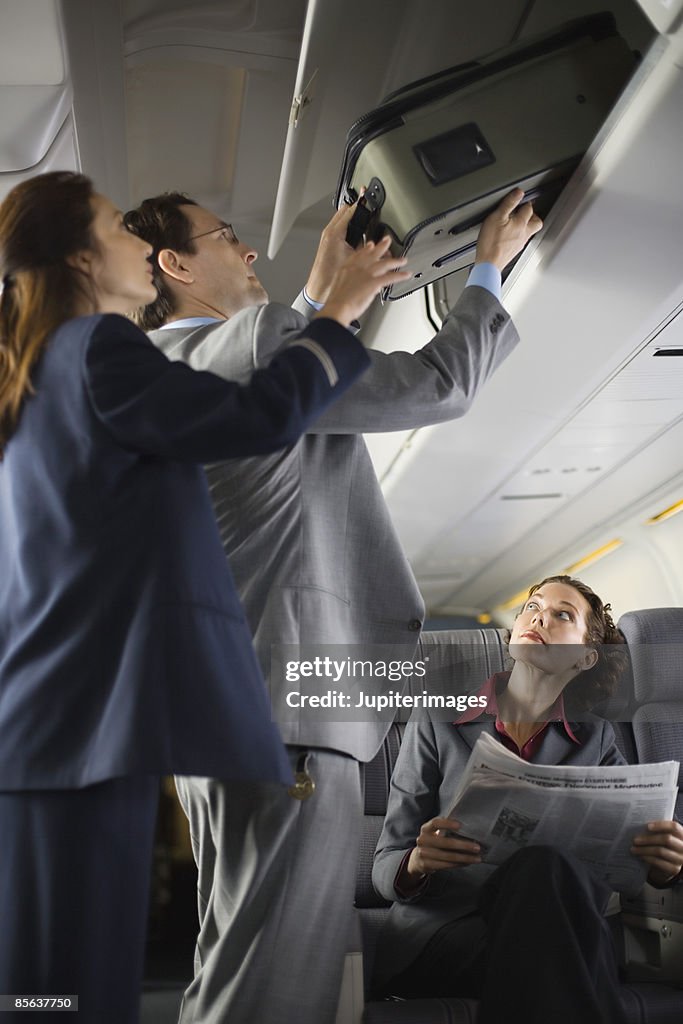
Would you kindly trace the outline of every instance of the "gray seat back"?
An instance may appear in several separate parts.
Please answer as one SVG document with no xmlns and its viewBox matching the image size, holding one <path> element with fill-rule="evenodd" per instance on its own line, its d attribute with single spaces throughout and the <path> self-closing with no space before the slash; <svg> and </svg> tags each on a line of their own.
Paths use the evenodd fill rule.
<svg viewBox="0 0 683 1024">
<path fill-rule="evenodd" d="M 673 760 L 683 763 L 683 608 L 663 608 L 628 612 L 620 618 L 618 625 L 628 642 L 632 666 L 634 699 L 632 717 L 632 727 L 638 762 L 654 762 Z M 679 795 L 676 812 L 680 819 L 683 814 L 683 800 Z M 683 773 L 679 773 L 679 791 L 683 782 Z"/>
<path fill-rule="evenodd" d="M 425 631 L 421 637 L 419 657 L 428 660 L 427 676 L 411 681 L 410 693 L 415 694 L 426 688 L 431 692 L 475 692 L 489 676 L 505 668 L 506 649 L 503 640 L 505 631 L 492 629 Z M 389 905 L 375 893 L 371 883 L 372 860 L 386 810 L 390 779 L 399 750 L 405 722 L 410 713 L 400 712 L 374 760 L 360 766 L 364 797 L 364 818 L 362 823 L 359 864 L 356 889 L 356 906 L 360 908 L 374 908 Z"/>
</svg>

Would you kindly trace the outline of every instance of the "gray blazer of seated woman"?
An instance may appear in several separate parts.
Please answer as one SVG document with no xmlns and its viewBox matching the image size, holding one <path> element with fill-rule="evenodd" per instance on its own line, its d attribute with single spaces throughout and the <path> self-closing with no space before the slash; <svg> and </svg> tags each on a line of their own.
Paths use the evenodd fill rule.
<svg viewBox="0 0 683 1024">
<path fill-rule="evenodd" d="M 567 576 L 555 576 L 533 586 L 509 637 L 513 671 L 492 677 L 480 690 L 490 698 L 486 709 L 472 708 L 455 722 L 410 721 L 394 772 L 386 818 L 375 856 L 372 881 L 383 897 L 395 901 L 379 943 L 375 973 L 375 993 L 407 997 L 459 995 L 481 998 L 479 1024 L 524 1019 L 525 1024 L 569 1023 L 616 1024 L 623 1019 L 613 942 L 603 915 L 610 891 L 577 860 L 557 849 L 540 846 L 524 848 L 498 868 L 482 863 L 478 844 L 456 835 L 460 825 L 447 817 L 460 776 L 477 739 L 484 731 L 527 760 L 542 764 L 603 765 L 624 763 L 609 723 L 584 713 L 580 722 L 568 722 L 563 699 L 570 696 L 572 705 L 589 709 L 614 688 L 625 659 L 618 646 L 624 642 L 603 602 L 588 586 Z M 683 866 L 683 827 L 675 821 L 650 822 L 646 832 L 634 839 L 632 852 L 649 866 L 648 880 L 655 885 L 671 884 Z"/>
</svg>

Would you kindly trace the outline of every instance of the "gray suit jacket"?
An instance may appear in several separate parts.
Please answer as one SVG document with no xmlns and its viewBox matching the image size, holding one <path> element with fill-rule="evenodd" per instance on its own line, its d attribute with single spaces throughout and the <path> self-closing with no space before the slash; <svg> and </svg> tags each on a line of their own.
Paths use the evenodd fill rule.
<svg viewBox="0 0 683 1024">
<path fill-rule="evenodd" d="M 478 390 L 518 342 L 518 334 L 501 304 L 485 289 L 467 286 L 436 337 L 416 354 L 370 352 L 371 366 L 362 379 L 293 447 L 272 455 L 238 459 L 208 467 L 208 478 L 222 539 L 248 618 L 283 737 L 286 743 L 333 748 L 367 761 L 375 755 L 390 724 L 385 714 L 381 721 L 369 711 L 364 722 L 335 721 L 322 712 L 300 715 L 283 705 L 287 687 L 280 673 L 270 672 L 271 644 L 334 644 L 345 656 L 358 657 L 367 644 L 403 645 L 399 657 L 412 658 L 424 615 L 423 601 L 392 524 L 362 436 L 363 432 L 402 430 L 453 419 L 465 413 Z M 282 344 L 305 327 L 306 319 L 294 309 L 273 303 L 244 310 L 228 321 L 201 327 L 158 330 L 149 335 L 167 356 L 230 379 L 245 381 L 256 367 L 264 367 Z"/>
<path fill-rule="evenodd" d="M 410 964 L 442 925 L 476 911 L 479 890 L 496 867 L 484 864 L 437 872 L 409 899 L 401 899 L 394 888 L 394 881 L 406 853 L 413 849 L 422 824 L 436 816 L 448 816 L 460 777 L 478 737 L 484 732 L 496 737 L 493 717 L 488 715 L 473 722 L 457 726 L 451 723 L 411 720 L 408 724 L 393 774 L 384 827 L 377 846 L 372 877 L 375 888 L 386 899 L 395 901 L 380 938 L 375 973 L 376 984 L 382 985 Z M 550 722 L 533 761 L 540 764 L 565 765 L 596 765 L 623 764 L 624 760 L 616 745 L 611 723 L 599 719 L 571 724 L 579 746 L 567 734 L 561 722 Z"/>
</svg>

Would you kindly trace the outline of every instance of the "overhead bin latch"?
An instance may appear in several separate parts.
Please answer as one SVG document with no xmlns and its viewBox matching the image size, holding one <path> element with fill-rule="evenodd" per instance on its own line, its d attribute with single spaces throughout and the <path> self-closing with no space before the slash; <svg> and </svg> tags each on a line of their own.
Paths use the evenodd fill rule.
<svg viewBox="0 0 683 1024">
<path fill-rule="evenodd" d="M 313 102 L 315 81 L 318 71 L 317 67 L 313 72 L 308 82 L 299 94 L 294 96 L 290 109 L 289 122 L 289 126 L 296 128 L 306 109 Z"/>
</svg>

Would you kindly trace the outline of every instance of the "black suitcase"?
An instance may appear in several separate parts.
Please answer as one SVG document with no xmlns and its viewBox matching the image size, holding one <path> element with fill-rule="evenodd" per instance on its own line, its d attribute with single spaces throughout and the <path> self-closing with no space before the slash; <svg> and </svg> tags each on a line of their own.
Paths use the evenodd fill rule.
<svg viewBox="0 0 683 1024">
<path fill-rule="evenodd" d="M 389 95 L 378 107 L 359 118 L 349 130 L 335 202 L 355 202 L 362 185 L 368 187 L 349 228 L 348 240 L 355 247 L 363 235 L 374 240 L 388 231 L 393 236 L 392 252 L 407 256 L 411 279 L 386 289 L 384 298 L 396 299 L 473 263 L 479 224 L 512 187 L 521 186 L 539 214 L 544 217 L 598 131 L 637 61 L 617 31 L 613 16 L 607 13 L 579 19 L 548 35 L 497 52 L 481 60 L 451 68 L 411 84 Z"/>
</svg>

